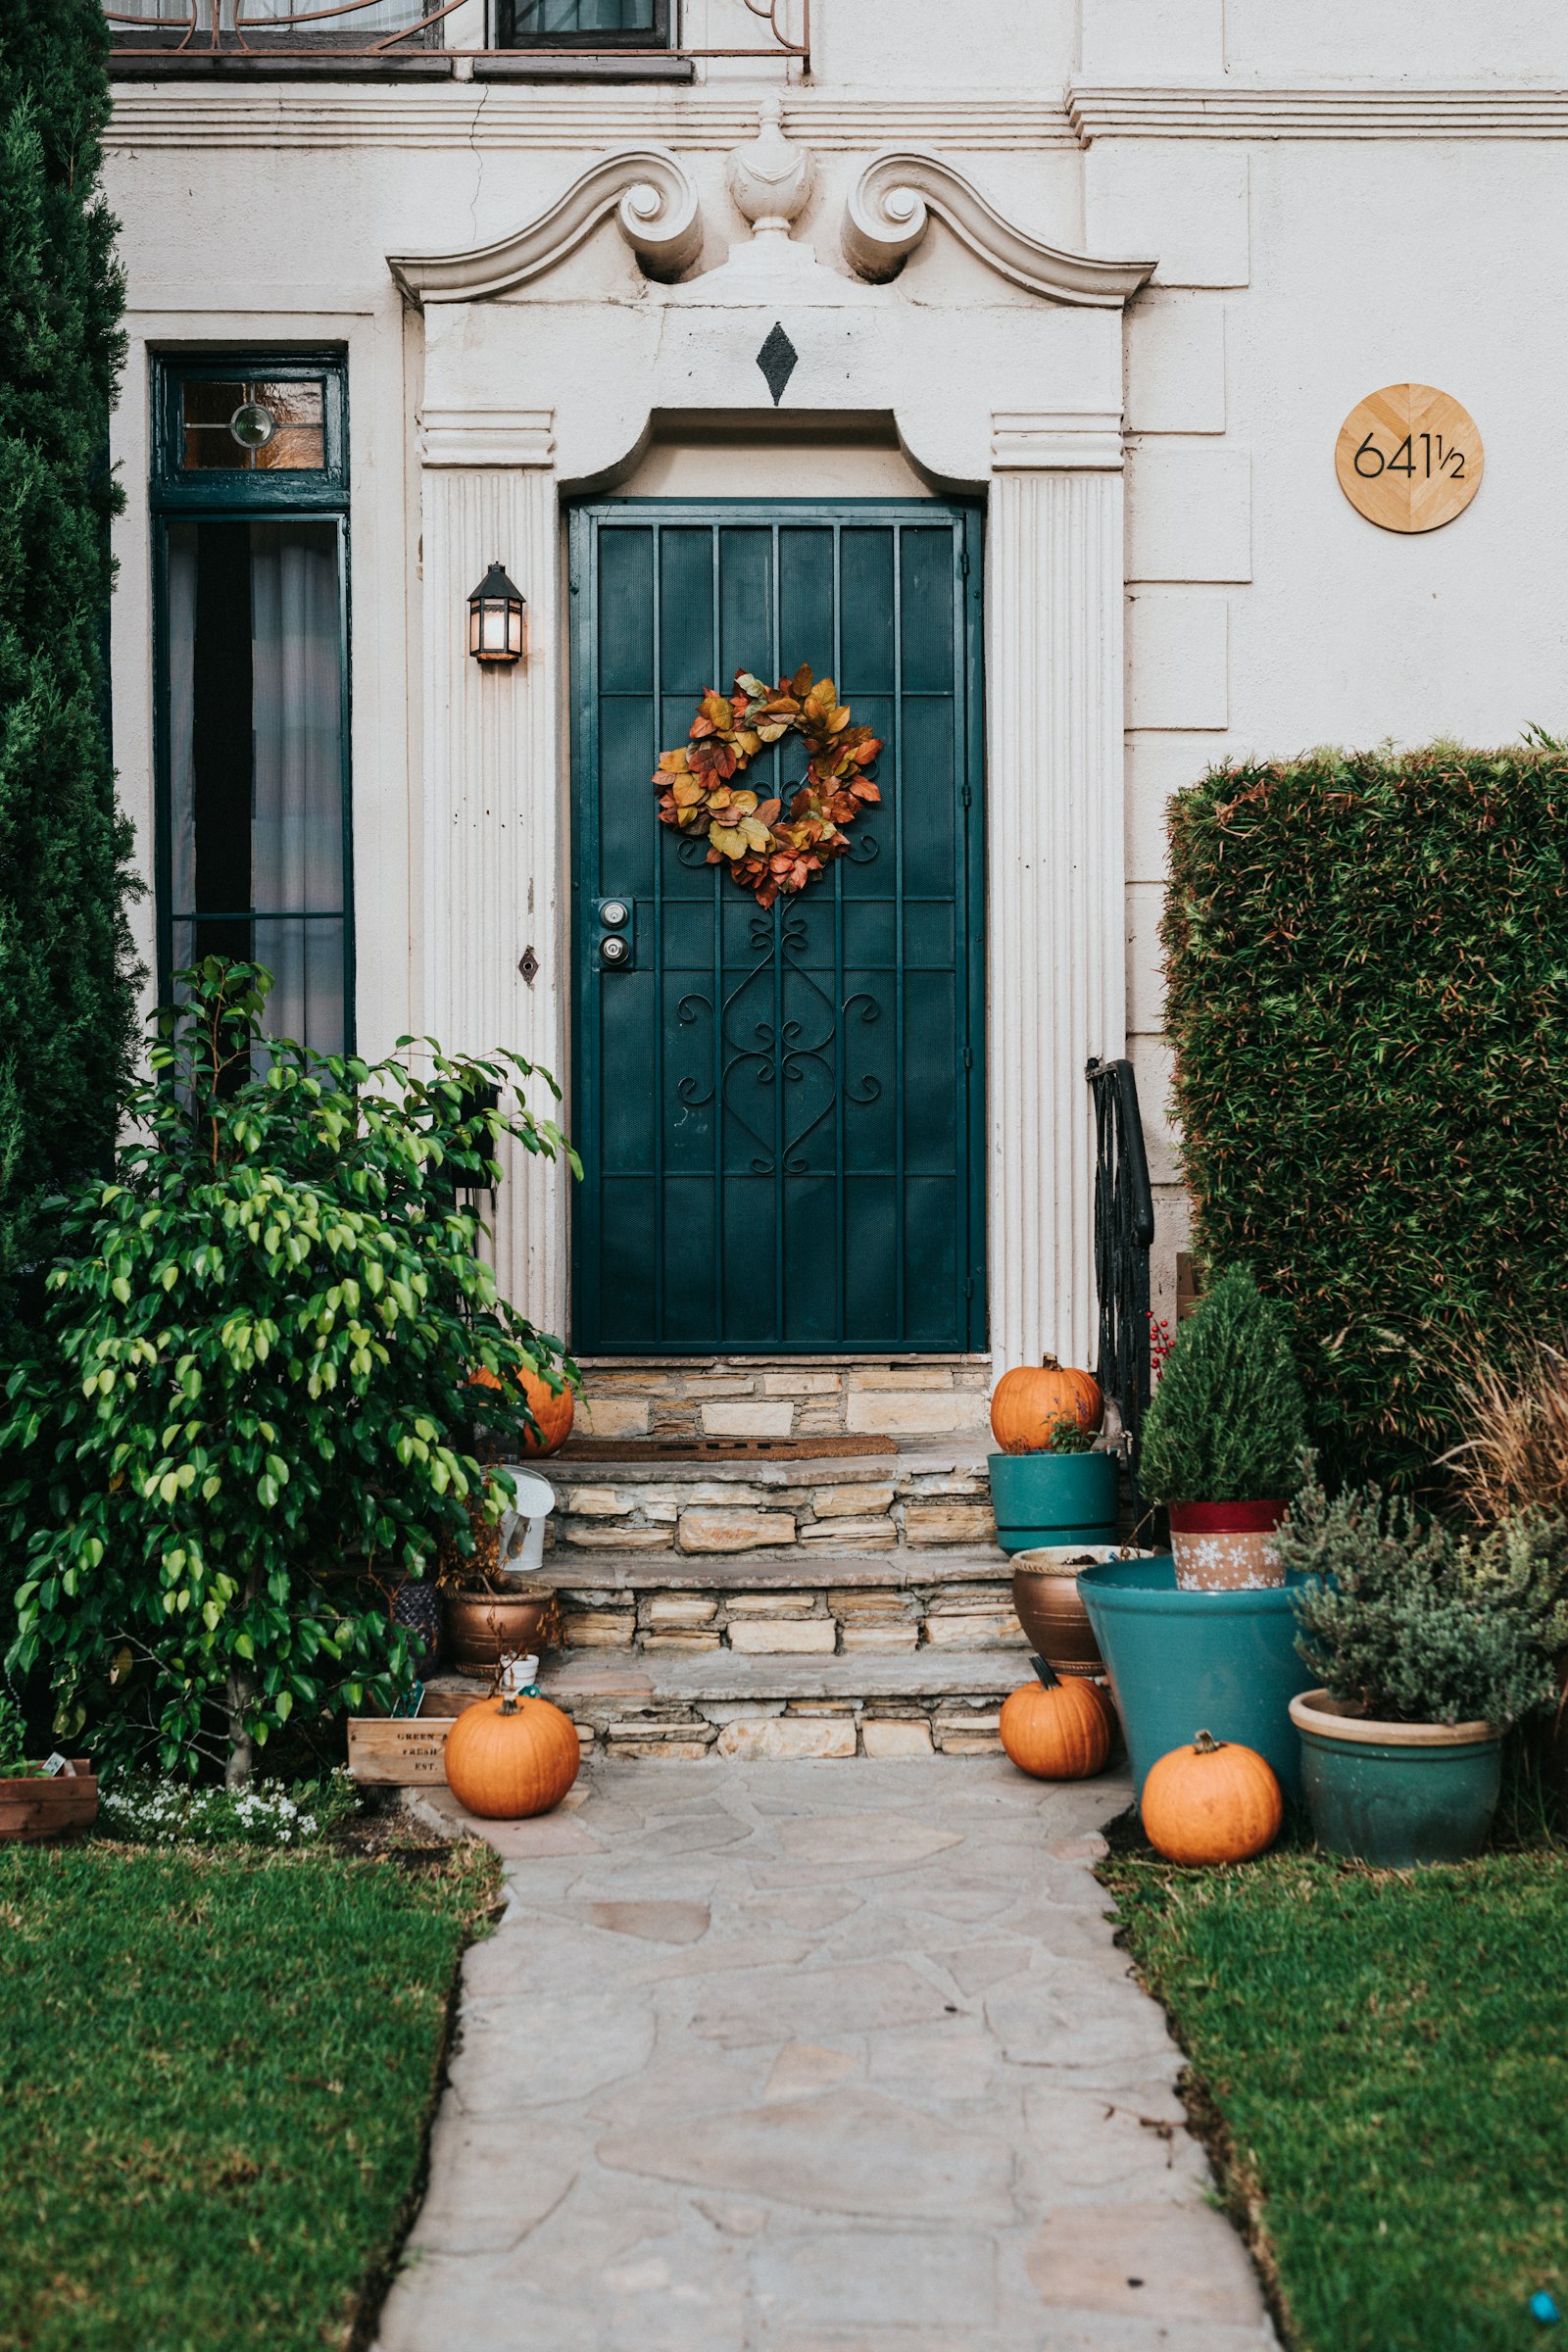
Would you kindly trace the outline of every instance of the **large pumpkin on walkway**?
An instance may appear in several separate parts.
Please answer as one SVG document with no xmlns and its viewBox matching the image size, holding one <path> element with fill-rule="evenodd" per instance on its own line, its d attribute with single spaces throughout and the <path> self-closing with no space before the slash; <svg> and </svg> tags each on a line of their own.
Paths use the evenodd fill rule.
<svg viewBox="0 0 1568 2352">
<path fill-rule="evenodd" d="M 1060 1678 L 1044 1660 L 1035 1658 L 1038 1681 L 1014 1690 L 1003 1704 L 998 1733 L 1005 1753 L 1020 1770 L 1041 1779 L 1065 1780 L 1089 1777 L 1102 1770 L 1108 1759 L 1112 1729 L 1107 1709 L 1087 1677 Z"/>
<path fill-rule="evenodd" d="M 992 1431 L 1003 1453 L 1025 1454 L 1049 1450 L 1052 1434 L 1057 1422 L 1065 1420 L 1086 1431 L 1098 1429 L 1103 1410 L 1103 1397 L 1098 1383 L 1085 1371 L 1061 1366 L 1054 1355 L 1047 1355 L 1040 1366 L 1018 1367 L 1004 1374 L 994 1392 L 991 1410 Z"/>
<path fill-rule="evenodd" d="M 1150 1841 L 1164 1857 L 1184 1865 L 1214 1865 L 1250 1859 L 1274 1843 L 1283 1822 L 1283 1799 L 1278 1780 L 1264 1757 L 1241 1743 L 1216 1741 L 1207 1731 L 1200 1731 L 1192 1744 L 1171 1751 L 1154 1764 L 1146 1778 L 1141 1802 L 1143 1825 Z"/>
<path fill-rule="evenodd" d="M 507 1695 L 467 1706 L 455 1720 L 446 1741 L 445 1766 L 449 1786 L 466 1810 L 483 1818 L 519 1819 L 547 1812 L 560 1803 L 575 1780 L 580 1764 L 580 1745 L 574 1725 L 564 1712 L 542 1698 Z"/>
</svg>

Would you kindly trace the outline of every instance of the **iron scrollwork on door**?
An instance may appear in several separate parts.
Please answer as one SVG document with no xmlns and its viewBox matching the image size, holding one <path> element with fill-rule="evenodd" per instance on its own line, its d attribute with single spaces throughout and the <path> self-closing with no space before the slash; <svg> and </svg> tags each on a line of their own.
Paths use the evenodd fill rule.
<svg viewBox="0 0 1568 2352">
<path fill-rule="evenodd" d="M 839 1005 L 803 959 L 808 941 L 808 923 L 799 909 L 783 906 L 751 917 L 748 943 L 757 960 L 724 996 L 720 1009 L 718 1088 L 724 1113 L 754 1146 L 748 1172 L 760 1177 L 808 1174 L 807 1142 L 834 1114 L 840 1096 L 847 1106 L 867 1107 L 881 1099 L 882 1083 L 871 1071 L 852 1078 L 842 1069 L 844 1041 L 852 1022 L 870 1025 L 882 1019 L 882 1007 L 870 991 L 858 991 Z M 677 1081 L 676 1094 L 687 1109 L 700 1110 L 713 1103 L 715 1088 L 689 1074 Z M 711 998 L 693 990 L 679 1000 L 676 1019 L 687 1028 L 714 1015 Z M 772 1118 L 764 1123 L 757 1115 L 757 1090 L 777 1090 Z M 785 1097 L 790 1087 L 808 1090 L 802 1098 Z M 803 996 L 813 1016 L 808 1022 L 800 1008 Z M 801 1103 L 797 1115 L 790 1117 L 792 1100 Z"/>
</svg>

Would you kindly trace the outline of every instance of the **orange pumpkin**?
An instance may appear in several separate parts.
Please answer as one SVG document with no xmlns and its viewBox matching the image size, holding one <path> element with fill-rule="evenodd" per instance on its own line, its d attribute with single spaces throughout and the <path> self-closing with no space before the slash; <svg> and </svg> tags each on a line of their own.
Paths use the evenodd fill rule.
<svg viewBox="0 0 1568 2352">
<path fill-rule="evenodd" d="M 1283 1825 L 1283 1798 L 1278 1781 L 1266 1758 L 1241 1743 L 1216 1741 L 1207 1731 L 1200 1731 L 1192 1744 L 1172 1751 L 1156 1761 L 1146 1778 L 1141 1802 L 1143 1826 L 1151 1843 L 1166 1858 L 1184 1865 L 1212 1865 L 1251 1859 L 1272 1844 Z"/>
<path fill-rule="evenodd" d="M 574 1395 L 569 1385 L 564 1383 L 559 1392 L 552 1390 L 541 1376 L 522 1371 L 518 1376 L 525 1399 L 538 1427 L 538 1438 L 530 1434 L 524 1438 L 523 1450 L 526 1456 L 550 1456 L 561 1449 L 570 1433 L 574 1418 Z"/>
<path fill-rule="evenodd" d="M 559 1392 L 552 1389 L 542 1376 L 519 1368 L 516 1378 L 540 1434 L 525 1434 L 521 1443 L 524 1456 L 539 1457 L 553 1455 L 564 1446 L 573 1426 L 575 1401 L 572 1388 L 565 1382 Z M 495 1374 L 481 1365 L 470 1376 L 471 1384 L 499 1390 L 502 1384 Z"/>
<path fill-rule="evenodd" d="M 1054 1355 L 1047 1355 L 1039 1367 L 1018 1367 L 1004 1374 L 993 1394 L 990 1422 L 999 1446 L 1006 1454 L 1027 1454 L 1048 1450 L 1055 1423 L 1066 1419 L 1085 1431 L 1098 1428 L 1104 1408 L 1101 1387 L 1087 1372 L 1061 1366 Z"/>
<path fill-rule="evenodd" d="M 456 1717 L 445 1745 L 446 1779 L 460 1802 L 468 1812 L 485 1818 L 519 1819 L 549 1811 L 561 1802 L 577 1776 L 581 1750 L 575 1727 L 565 1713 L 540 1697 L 507 1695 L 474 1703 Z"/>
<path fill-rule="evenodd" d="M 1039 1681 L 1016 1689 L 1004 1703 L 998 1728 L 1003 1746 L 1012 1763 L 1034 1778 L 1067 1780 L 1089 1777 L 1102 1769 L 1108 1757 L 1111 1740 L 1110 1720 L 1104 1702 L 1087 1678 L 1059 1678 L 1049 1664 L 1039 1657 L 1032 1659 Z"/>
</svg>

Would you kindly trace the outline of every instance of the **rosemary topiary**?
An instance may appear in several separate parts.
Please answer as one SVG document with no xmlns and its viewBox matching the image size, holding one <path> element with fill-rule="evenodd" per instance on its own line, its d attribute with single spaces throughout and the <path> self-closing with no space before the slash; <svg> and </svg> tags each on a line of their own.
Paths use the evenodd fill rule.
<svg viewBox="0 0 1568 2352">
<path fill-rule="evenodd" d="M 1179 1332 L 1162 1370 L 1143 1430 L 1137 1478 L 1152 1501 L 1170 1503 L 1266 1500 L 1292 1494 L 1299 1478 L 1298 1460 L 1306 1440 L 1302 1394 L 1283 1312 L 1260 1295 L 1250 1271 L 1237 1268 L 1216 1283 Z"/>
<path fill-rule="evenodd" d="M 1298 1596 L 1298 1652 L 1332 1698 L 1377 1721 L 1449 1724 L 1483 1720 L 1501 1730 L 1557 1700 L 1554 1655 L 1568 1644 L 1568 1524 L 1545 1513 L 1525 1511 L 1473 1539 L 1422 1519 L 1407 1497 L 1390 1498 L 1376 1486 L 1346 1490 L 1329 1502 L 1314 1473 L 1302 1485 L 1276 1539 L 1282 1565 L 1314 1580 Z"/>
</svg>

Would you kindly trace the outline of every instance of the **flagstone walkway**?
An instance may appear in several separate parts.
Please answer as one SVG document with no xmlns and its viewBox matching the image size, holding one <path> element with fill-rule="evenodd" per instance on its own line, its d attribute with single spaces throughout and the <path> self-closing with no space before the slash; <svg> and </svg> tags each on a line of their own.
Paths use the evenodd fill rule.
<svg viewBox="0 0 1568 2352">
<path fill-rule="evenodd" d="M 504 1925 L 466 1958 L 460 2032 L 433 2141 L 430 2190 L 382 2319 L 381 2352 L 1254 2352 L 1276 2343 L 1241 2241 L 1205 2197 L 1208 2171 L 1173 2089 L 1181 2063 L 1159 2008 L 1131 1982 L 1092 1871 L 1100 1824 L 1128 1800 L 1120 1780 L 1051 1788 L 1024 1781 L 1001 1758 L 891 1763 L 611 1764 L 585 1775 L 564 1810 L 533 1824 L 491 1825 L 512 1894 Z"/>
</svg>

